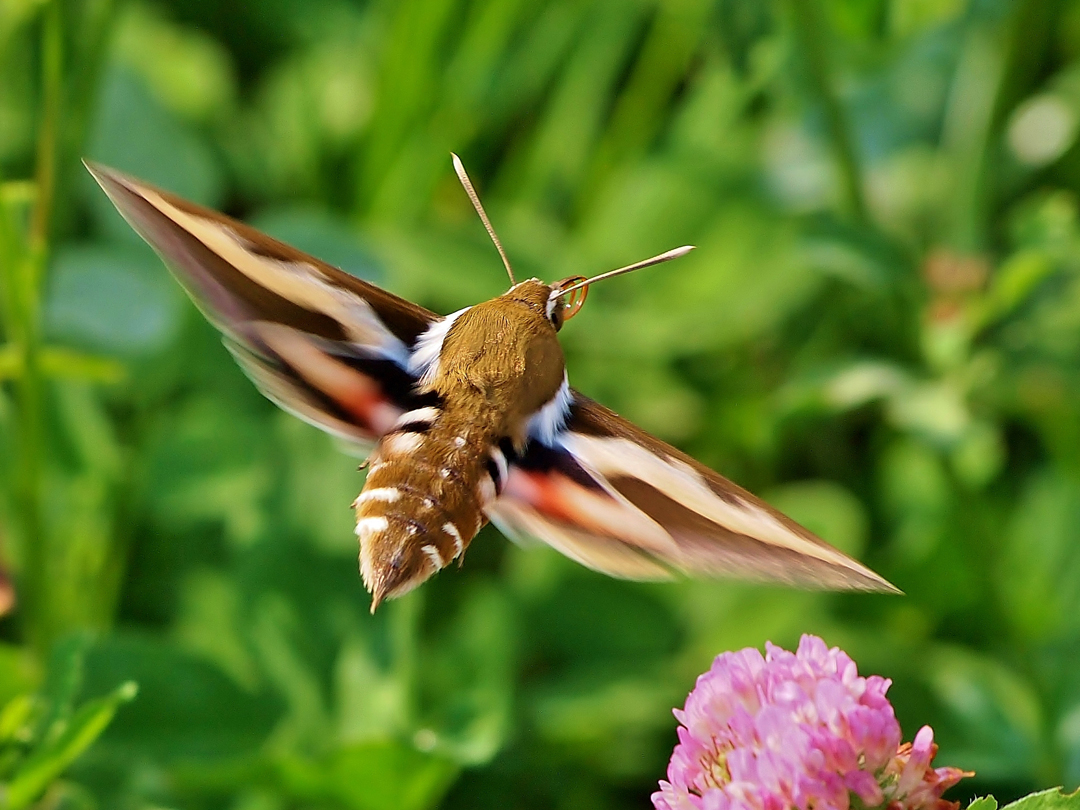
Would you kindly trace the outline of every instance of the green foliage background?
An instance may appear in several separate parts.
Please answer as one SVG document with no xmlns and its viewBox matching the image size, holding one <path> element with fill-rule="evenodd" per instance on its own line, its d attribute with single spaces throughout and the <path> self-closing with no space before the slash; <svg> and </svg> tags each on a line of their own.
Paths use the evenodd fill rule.
<svg viewBox="0 0 1080 810">
<path fill-rule="evenodd" d="M 51 808 L 644 808 L 676 739 L 671 712 L 717 652 L 816 633 L 852 652 L 863 672 L 887 674 L 906 737 L 932 723 L 943 762 L 979 771 L 962 790 L 1009 798 L 1039 787 L 1080 784 L 1080 153 L 1080 3 L 1063 0 L 209 0 L 0 0 L 0 542 L 19 603 L 0 631 L 0 734 L 24 751 L 35 742 L 26 696 L 73 671 L 60 707 L 83 702 L 109 728 L 41 802 Z M 471 546 L 466 563 L 368 617 L 348 506 L 363 479 L 328 439 L 263 402 L 159 263 L 119 218 L 77 162 L 84 154 L 233 215 L 443 313 L 503 291 L 504 273 L 450 168 L 449 150 L 463 155 L 521 278 L 591 274 L 689 242 L 700 248 L 678 263 L 601 285 L 563 335 L 573 384 L 761 495 L 902 587 L 905 598 L 809 593 L 721 582 L 639 584 L 608 580 L 543 549 L 517 549 L 489 528 Z M 60 653 L 84 648 L 81 670 Z"/>
</svg>

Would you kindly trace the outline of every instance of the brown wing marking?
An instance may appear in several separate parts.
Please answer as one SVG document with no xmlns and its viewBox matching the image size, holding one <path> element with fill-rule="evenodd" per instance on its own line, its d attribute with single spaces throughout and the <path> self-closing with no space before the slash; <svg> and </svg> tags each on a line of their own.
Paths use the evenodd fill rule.
<svg viewBox="0 0 1080 810">
<path fill-rule="evenodd" d="M 358 331 L 361 344 L 368 329 L 385 330 L 408 347 L 440 316 L 342 271 L 231 218 L 189 202 L 108 167 L 87 163 L 89 170 L 134 229 L 159 253 L 194 299 L 224 332 L 234 322 L 254 319 L 278 322 L 324 338 L 339 340 L 352 339 L 351 331 Z M 377 317 L 373 323 L 353 323 L 353 317 L 367 308 Z"/>
</svg>

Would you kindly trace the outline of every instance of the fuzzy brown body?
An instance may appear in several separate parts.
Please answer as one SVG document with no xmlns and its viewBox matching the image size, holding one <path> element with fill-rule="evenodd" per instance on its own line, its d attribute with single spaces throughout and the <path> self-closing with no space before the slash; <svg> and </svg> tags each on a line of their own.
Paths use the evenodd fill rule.
<svg viewBox="0 0 1080 810">
<path fill-rule="evenodd" d="M 525 448 L 530 418 L 556 397 L 565 380 L 564 358 L 549 314 L 551 287 L 532 279 L 517 285 L 504 295 L 464 311 L 445 331 L 418 385 L 421 393 L 437 395 L 438 404 L 406 413 L 374 449 L 365 486 L 355 503 L 362 575 L 373 596 L 373 610 L 383 598 L 407 592 L 463 553 L 486 520 L 484 509 L 499 493 L 507 475 L 508 456 Z"/>
</svg>

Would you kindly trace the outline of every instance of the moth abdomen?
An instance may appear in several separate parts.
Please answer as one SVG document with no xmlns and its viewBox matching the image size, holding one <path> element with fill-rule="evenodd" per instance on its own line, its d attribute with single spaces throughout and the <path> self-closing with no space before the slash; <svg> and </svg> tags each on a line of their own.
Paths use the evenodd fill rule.
<svg viewBox="0 0 1080 810">
<path fill-rule="evenodd" d="M 440 408 L 429 406 L 404 413 L 374 450 L 365 487 L 354 503 L 357 521 L 356 530 L 360 545 L 360 566 L 364 581 L 373 596 L 373 608 L 384 598 L 402 595 L 463 555 L 470 541 L 486 521 L 483 509 L 501 490 L 507 478 L 507 456 L 486 437 L 484 429 L 450 417 Z"/>
</svg>

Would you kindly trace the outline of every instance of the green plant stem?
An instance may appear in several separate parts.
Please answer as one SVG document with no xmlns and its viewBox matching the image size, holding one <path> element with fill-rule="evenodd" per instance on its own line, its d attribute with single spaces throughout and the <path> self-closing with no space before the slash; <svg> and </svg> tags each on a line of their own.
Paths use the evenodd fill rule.
<svg viewBox="0 0 1080 810">
<path fill-rule="evenodd" d="M 818 0 L 788 0 L 792 9 L 797 36 L 801 43 L 805 56 L 812 88 L 824 110 L 832 151 L 839 172 L 844 205 L 850 216 L 860 225 L 869 225 L 868 210 L 862 185 L 861 171 L 847 115 L 836 94 L 828 59 L 828 34 Z"/>
<path fill-rule="evenodd" d="M 36 175 L 37 191 L 23 260 L 13 266 L 12 326 L 13 336 L 22 353 L 22 371 L 16 386 L 19 429 L 17 491 L 16 499 L 22 532 L 23 551 L 22 606 L 28 640 L 39 655 L 44 656 L 50 647 L 53 633 L 50 612 L 47 539 L 42 520 L 42 479 L 44 383 L 40 360 L 40 290 L 47 261 L 56 175 L 58 133 L 63 84 L 63 52 L 61 6 L 59 0 L 52 0 L 45 12 L 42 34 L 42 70 L 43 108 L 38 143 Z"/>
</svg>

